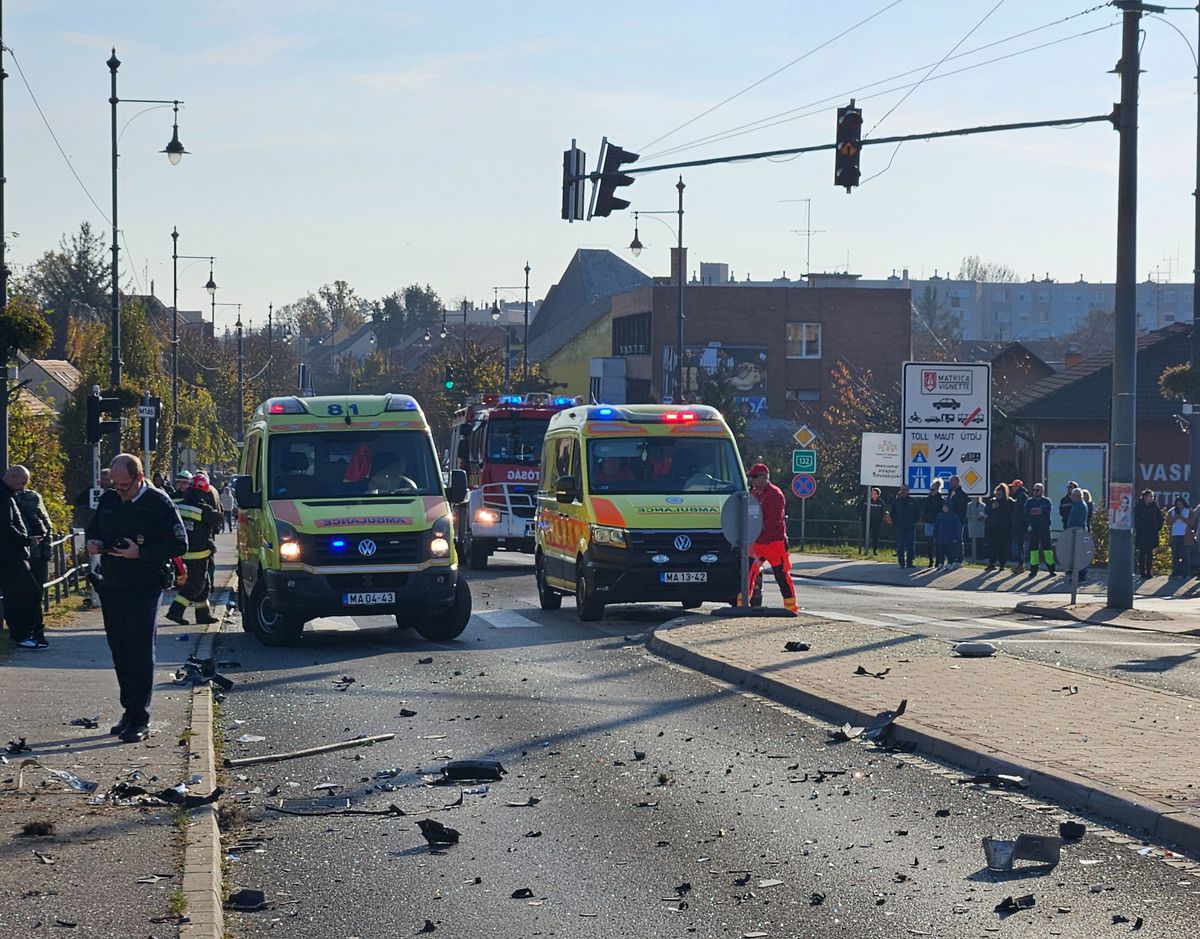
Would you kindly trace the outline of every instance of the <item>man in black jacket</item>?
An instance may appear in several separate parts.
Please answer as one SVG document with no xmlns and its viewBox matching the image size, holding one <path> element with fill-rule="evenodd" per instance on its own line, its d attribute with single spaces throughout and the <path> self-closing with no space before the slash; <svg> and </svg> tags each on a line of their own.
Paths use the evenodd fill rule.
<svg viewBox="0 0 1200 939">
<path fill-rule="evenodd" d="M 1152 574 L 1154 552 L 1158 545 L 1165 518 L 1161 509 L 1155 500 L 1153 490 L 1147 489 L 1142 491 L 1133 512 L 1133 524 L 1138 574 L 1144 579 L 1150 578 Z"/>
<path fill-rule="evenodd" d="M 958 475 L 952 475 L 947 482 L 949 487 L 946 498 L 955 514 L 958 515 L 964 537 L 967 531 L 967 514 L 969 502 L 969 497 L 962 488 Z M 964 553 L 962 537 L 960 537 L 954 548 L 954 555 L 948 569 L 960 568 L 964 559 Z"/>
<path fill-rule="evenodd" d="M 119 454 L 111 465 L 113 488 L 102 495 L 95 514 L 86 531 L 88 553 L 100 557 L 101 596 L 104 625 L 118 679 L 123 716 L 109 731 L 125 742 L 140 742 L 149 736 L 150 703 L 154 679 L 157 612 L 168 563 L 188 550 L 186 531 L 173 503 L 165 493 L 146 484 L 139 458 L 130 454 Z"/>
<path fill-rule="evenodd" d="M 10 486 L 7 477 L 0 479 L 0 590 L 4 598 L 4 614 L 13 640 L 19 648 L 43 649 L 48 647 L 42 632 L 42 614 L 38 588 L 29 564 L 30 548 L 34 541 L 28 533 L 16 499 L 16 491 Z"/>
</svg>

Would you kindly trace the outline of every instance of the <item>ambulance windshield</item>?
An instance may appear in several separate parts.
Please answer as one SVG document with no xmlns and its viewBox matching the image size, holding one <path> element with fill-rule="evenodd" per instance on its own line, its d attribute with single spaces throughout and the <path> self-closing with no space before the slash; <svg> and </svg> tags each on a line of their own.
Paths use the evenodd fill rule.
<svg viewBox="0 0 1200 939">
<path fill-rule="evenodd" d="M 438 495 L 441 491 L 439 475 L 428 436 L 420 430 L 357 430 L 271 435 L 269 442 L 269 497 L 273 499 Z"/>
<path fill-rule="evenodd" d="M 726 493 L 743 490 L 743 482 L 737 454 L 731 442 L 726 439 L 679 437 L 672 435 L 591 440 L 587 443 L 589 491 L 595 494 L 633 494 Z"/>
</svg>

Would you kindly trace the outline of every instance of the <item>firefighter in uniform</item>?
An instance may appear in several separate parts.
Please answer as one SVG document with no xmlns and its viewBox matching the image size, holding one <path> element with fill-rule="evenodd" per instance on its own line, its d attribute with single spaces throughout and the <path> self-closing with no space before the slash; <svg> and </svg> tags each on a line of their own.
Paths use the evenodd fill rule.
<svg viewBox="0 0 1200 939">
<path fill-rule="evenodd" d="M 195 605 L 195 622 L 201 626 L 217 622 L 210 612 L 209 597 L 211 588 L 210 564 L 215 548 L 215 533 L 220 524 L 221 514 L 214 506 L 206 476 L 197 474 L 176 504 L 187 533 L 188 547 L 182 558 L 185 568 L 176 596 L 165 616 L 172 622 L 186 624 L 185 613 L 189 605 Z"/>
</svg>

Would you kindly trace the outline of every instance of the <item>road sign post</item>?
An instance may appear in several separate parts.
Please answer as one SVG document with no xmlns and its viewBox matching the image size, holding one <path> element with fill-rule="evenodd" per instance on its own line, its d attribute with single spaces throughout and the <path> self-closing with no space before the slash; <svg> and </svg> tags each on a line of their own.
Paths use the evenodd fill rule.
<svg viewBox="0 0 1200 939">
<path fill-rule="evenodd" d="M 903 481 L 913 493 L 927 493 L 933 479 L 958 476 L 964 492 L 969 495 L 987 495 L 989 487 L 991 393 L 991 365 L 986 363 L 905 362 L 903 368 L 903 448 Z"/>
<path fill-rule="evenodd" d="M 812 474 L 816 474 L 817 470 L 817 455 L 815 450 L 811 449 L 794 449 L 792 452 L 792 470 L 794 474 L 803 473 Z"/>
<path fill-rule="evenodd" d="M 723 536 L 740 552 L 740 572 L 739 595 L 741 599 L 740 608 L 749 609 L 750 601 L 747 590 L 749 558 L 748 553 L 749 546 L 761 534 L 762 524 L 761 505 L 747 490 L 733 494 L 726 500 L 721 512 L 721 525 Z"/>
</svg>

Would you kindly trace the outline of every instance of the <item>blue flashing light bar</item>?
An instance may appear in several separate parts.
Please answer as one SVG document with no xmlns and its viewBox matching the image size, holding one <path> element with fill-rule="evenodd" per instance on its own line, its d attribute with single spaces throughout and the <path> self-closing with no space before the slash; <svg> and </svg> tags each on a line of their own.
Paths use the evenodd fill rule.
<svg viewBox="0 0 1200 939">
<path fill-rule="evenodd" d="M 336 539 L 332 539 L 330 543 L 331 548 L 335 550 L 343 550 L 346 546 L 346 540 L 338 538 Z"/>
<path fill-rule="evenodd" d="M 563 396 L 553 398 L 553 404 L 556 406 L 563 406 L 575 403 L 574 398 Z"/>
<path fill-rule="evenodd" d="M 592 416 L 602 419 L 613 419 L 616 415 L 616 409 L 609 407 L 599 407 L 594 410 Z"/>
<path fill-rule="evenodd" d="M 507 395 L 505 396 L 501 396 L 499 400 L 499 404 L 504 405 L 506 404 L 511 405 L 519 405 L 523 403 L 523 397 L 520 395 Z"/>
</svg>

